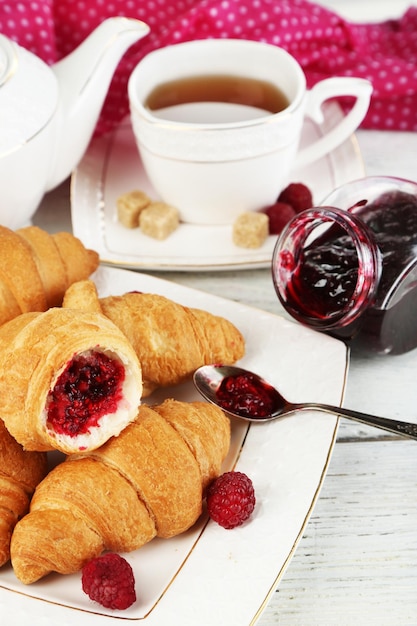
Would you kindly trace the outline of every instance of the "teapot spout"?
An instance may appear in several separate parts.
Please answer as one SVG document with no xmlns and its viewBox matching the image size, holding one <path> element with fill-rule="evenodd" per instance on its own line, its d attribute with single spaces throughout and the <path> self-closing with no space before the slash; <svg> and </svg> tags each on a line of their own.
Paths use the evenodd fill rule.
<svg viewBox="0 0 417 626">
<path fill-rule="evenodd" d="M 104 21 L 69 55 L 51 67 L 57 78 L 59 86 L 59 101 L 58 110 L 55 116 L 57 125 L 55 135 L 55 145 L 53 165 L 46 190 L 53 189 L 68 177 L 81 159 L 91 139 L 106 95 L 115 70 L 122 56 L 131 45 L 149 33 L 149 26 L 136 18 L 114 17 Z"/>
</svg>

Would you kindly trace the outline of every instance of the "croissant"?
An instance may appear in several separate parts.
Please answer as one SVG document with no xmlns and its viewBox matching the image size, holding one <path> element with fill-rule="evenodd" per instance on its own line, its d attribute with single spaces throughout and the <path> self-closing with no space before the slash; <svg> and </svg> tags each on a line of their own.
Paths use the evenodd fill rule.
<svg viewBox="0 0 417 626">
<path fill-rule="evenodd" d="M 14 440 L 0 420 L 0 567 L 10 559 L 10 542 L 13 529 L 18 521 L 29 509 L 30 499 L 38 483 L 43 479 L 47 472 L 47 459 L 45 453 L 33 452 L 27 452 Z"/>
<path fill-rule="evenodd" d="M 55 449 L 68 454 L 101 446 L 109 437 L 117 434 L 136 417 L 142 390 L 140 363 L 130 344 L 122 332 L 108 319 L 101 314 L 57 308 L 52 308 L 47 311 L 22 314 L 0 327 L 0 416 L 11 435 L 27 450 L 44 451 Z"/>
<path fill-rule="evenodd" d="M 51 306 L 60 306 L 67 287 L 75 281 L 88 278 L 99 266 L 99 258 L 97 253 L 84 247 L 80 240 L 69 233 L 64 232 L 51 235 L 34 225 L 14 231 L 0 225 L 0 325 L 22 313 L 33 311 L 44 311 Z"/>
<path fill-rule="evenodd" d="M 137 354 L 142 367 L 143 389 L 143 397 L 148 396 L 154 389 L 178 384 L 188 379 L 197 368 L 204 364 L 215 363 L 232 364 L 244 355 L 245 343 L 242 334 L 232 323 L 224 318 L 199 309 L 182 306 L 163 296 L 154 294 L 134 292 L 127 293 L 122 296 L 111 296 L 99 299 L 93 282 L 88 280 L 75 283 L 67 290 L 63 302 L 63 307 L 97 309 L 98 305 L 103 313 L 119 327 L 128 338 Z"/>
<path fill-rule="evenodd" d="M 82 568 L 85 563 L 105 550 L 128 552 L 139 548 L 156 536 L 168 538 L 183 532 L 192 526 L 201 514 L 204 491 L 208 483 L 219 474 L 230 444 L 230 422 L 219 408 L 202 402 L 186 403 L 168 399 L 162 405 L 151 407 L 142 404 L 136 421 L 130 424 L 120 435 L 92 453 L 72 456 L 52 470 L 36 489 L 29 512 L 16 526 L 11 541 L 11 561 L 17 578 L 26 585 L 35 582 L 52 571 L 64 574 L 74 573 Z"/>
</svg>

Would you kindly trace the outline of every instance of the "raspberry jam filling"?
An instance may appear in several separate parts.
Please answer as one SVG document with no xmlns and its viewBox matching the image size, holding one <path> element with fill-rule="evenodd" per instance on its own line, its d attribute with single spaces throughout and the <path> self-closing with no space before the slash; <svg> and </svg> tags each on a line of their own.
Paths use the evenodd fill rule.
<svg viewBox="0 0 417 626">
<path fill-rule="evenodd" d="M 60 375 L 54 387 L 49 393 L 47 403 L 47 426 L 58 434 L 68 435 L 74 437 L 83 434 L 89 433 L 91 428 L 98 426 L 101 417 L 108 414 L 115 413 L 123 396 L 123 383 L 125 376 L 125 369 L 119 361 L 101 352 L 91 352 L 75 356 Z"/>
<path fill-rule="evenodd" d="M 261 418 L 270 415 L 275 410 L 276 394 L 274 389 L 250 373 L 233 376 L 225 376 L 216 392 L 217 399 L 221 407 L 225 410 L 245 416 Z"/>
</svg>

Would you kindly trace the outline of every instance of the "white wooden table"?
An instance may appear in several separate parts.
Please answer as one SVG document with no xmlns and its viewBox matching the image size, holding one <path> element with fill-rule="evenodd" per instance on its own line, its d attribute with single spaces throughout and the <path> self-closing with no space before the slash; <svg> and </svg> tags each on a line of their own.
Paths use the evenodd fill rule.
<svg viewBox="0 0 417 626">
<path fill-rule="evenodd" d="M 342 419 L 330 465 L 321 493 L 297 550 L 276 591 L 258 622 L 259 626 L 417 626 L 417 442 L 396 438 L 375 429 L 360 426 Z M 417 422 L 417 349 L 409 354 L 393 357 L 365 357 L 352 354 L 344 405 L 370 413 Z M 269 270 L 263 270 L 158 274 L 163 278 L 277 313 L 282 313 L 274 292 Z M 360 130 L 357 135 L 368 175 L 384 174 L 417 179 L 417 136 L 412 133 L 389 133 Z M 338 11 L 347 18 L 369 21 L 398 16 L 408 5 L 417 3 L 393 0 L 322 0 L 322 4 Z M 52 230 L 70 227 L 68 181 L 46 197 L 35 218 L 36 224 Z"/>
</svg>

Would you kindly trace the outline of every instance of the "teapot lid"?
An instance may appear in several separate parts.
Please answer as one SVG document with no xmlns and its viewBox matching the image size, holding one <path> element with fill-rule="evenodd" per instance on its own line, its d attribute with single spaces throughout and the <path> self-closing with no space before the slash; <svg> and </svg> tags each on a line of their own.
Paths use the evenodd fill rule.
<svg viewBox="0 0 417 626">
<path fill-rule="evenodd" d="M 1 122 L 0 145 L 0 156 L 19 148 L 42 130 L 49 122 L 56 110 L 58 102 L 58 85 L 54 73 L 42 60 L 4 36 L 0 34 L 0 118 Z"/>
</svg>

